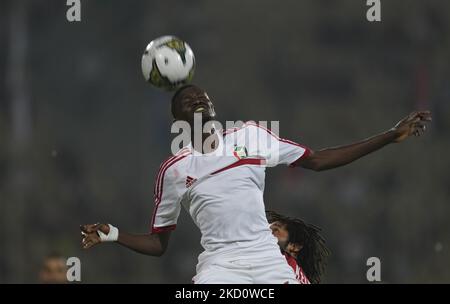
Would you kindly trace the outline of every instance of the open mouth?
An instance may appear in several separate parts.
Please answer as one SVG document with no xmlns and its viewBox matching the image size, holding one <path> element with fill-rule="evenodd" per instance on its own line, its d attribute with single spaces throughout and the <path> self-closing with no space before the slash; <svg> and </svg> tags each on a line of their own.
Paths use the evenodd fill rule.
<svg viewBox="0 0 450 304">
<path fill-rule="evenodd" d="M 197 106 L 199 107 L 195 108 L 194 113 L 200 113 L 205 111 L 206 109 L 206 107 L 204 106 Z"/>
</svg>

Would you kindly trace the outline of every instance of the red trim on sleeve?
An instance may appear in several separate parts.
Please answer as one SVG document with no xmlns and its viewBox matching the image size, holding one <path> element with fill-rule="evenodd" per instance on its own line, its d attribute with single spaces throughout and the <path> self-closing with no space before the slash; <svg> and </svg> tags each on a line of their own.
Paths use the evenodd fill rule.
<svg viewBox="0 0 450 304">
<path fill-rule="evenodd" d="M 157 175 L 157 178 L 155 186 L 155 206 L 152 217 L 151 222 L 151 226 L 152 234 L 154 229 L 154 224 L 158 208 L 162 198 L 163 190 L 164 176 L 167 170 L 168 169 L 174 164 L 179 161 L 183 159 L 191 153 L 189 152 L 183 152 L 183 154 L 174 156 L 163 162 Z"/>
<path fill-rule="evenodd" d="M 298 162 L 302 159 L 309 156 L 310 154 L 311 156 L 311 150 L 308 148 L 304 147 L 305 150 L 303 154 L 297 159 L 288 166 L 292 168 L 298 166 Z"/>
<path fill-rule="evenodd" d="M 190 154 L 190 152 L 188 148 L 183 148 L 175 155 L 170 157 L 164 161 L 161 165 L 157 175 L 156 178 L 155 186 L 154 191 L 155 196 L 159 193 L 160 189 L 161 176 L 164 171 L 165 173 L 165 168 L 168 164 L 170 167 L 170 163 L 181 156 Z"/>
<path fill-rule="evenodd" d="M 244 126 L 249 125 L 257 127 L 265 131 L 277 139 L 280 140 L 280 137 L 278 136 L 269 129 L 260 125 L 255 122 L 251 121 L 247 121 L 249 122 L 245 122 Z"/>
<path fill-rule="evenodd" d="M 288 166 L 291 167 L 296 167 L 298 162 L 302 159 L 309 156 L 311 154 L 312 150 L 306 146 L 302 145 L 290 140 L 284 139 L 279 137 L 274 133 L 270 130 L 262 126 L 261 126 L 254 122 L 250 121 L 251 122 L 246 122 L 245 125 L 249 125 L 257 127 L 264 130 L 281 142 L 297 146 L 304 149 L 305 150 L 303 154 L 297 159 Z"/>
<path fill-rule="evenodd" d="M 286 139 L 280 138 L 279 140 L 282 142 L 297 146 L 302 148 L 306 150 L 304 151 L 310 151 L 308 152 L 309 154 L 311 149 L 305 146 L 292 141 Z"/>
<path fill-rule="evenodd" d="M 228 135 L 228 134 L 236 132 L 240 130 L 240 128 L 234 127 L 236 128 L 226 129 L 222 131 L 223 133 L 223 135 Z"/>
<path fill-rule="evenodd" d="M 311 149 L 305 146 L 295 142 L 287 139 L 281 138 L 274 133 L 269 129 L 259 125 L 257 123 L 250 121 L 251 122 L 246 122 L 245 125 L 249 125 L 257 127 L 267 132 L 278 140 L 282 142 L 297 146 L 302 148 L 305 149 L 305 153 L 310 153 L 311 151 Z M 307 151 L 309 152 L 306 152 Z"/>
<path fill-rule="evenodd" d="M 176 224 L 172 225 L 163 227 L 152 227 L 152 229 L 151 233 L 154 234 L 170 231 L 175 230 L 176 226 Z"/>
</svg>

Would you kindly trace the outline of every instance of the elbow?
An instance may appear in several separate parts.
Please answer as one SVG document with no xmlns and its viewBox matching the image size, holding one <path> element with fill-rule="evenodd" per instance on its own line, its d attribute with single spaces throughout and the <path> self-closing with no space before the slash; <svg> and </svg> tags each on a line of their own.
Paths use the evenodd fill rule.
<svg viewBox="0 0 450 304">
<path fill-rule="evenodd" d="M 327 169 L 326 162 L 325 164 L 325 159 L 322 155 L 321 151 L 315 151 L 317 152 L 313 152 L 305 158 L 300 161 L 299 164 L 301 167 L 314 171 L 319 172 Z"/>
<path fill-rule="evenodd" d="M 155 253 L 154 255 L 153 253 L 153 256 L 158 257 L 160 257 L 164 255 L 166 251 L 166 247 L 160 247 Z"/>
<path fill-rule="evenodd" d="M 154 251 L 152 255 L 158 257 L 160 257 L 164 255 L 167 250 L 168 245 L 167 242 L 165 242 L 161 241 L 158 245 L 156 250 Z"/>
<path fill-rule="evenodd" d="M 145 254 L 150 256 L 159 257 L 163 256 L 166 251 L 168 243 L 167 239 L 164 238 L 162 234 L 150 234 L 147 242 L 145 248 L 145 252 L 142 252 Z"/>
<path fill-rule="evenodd" d="M 164 249 L 160 248 L 151 248 L 153 249 L 148 249 L 144 251 L 145 250 L 137 250 L 137 252 L 138 252 L 145 255 L 155 257 L 160 257 L 164 255 L 165 251 Z"/>
<path fill-rule="evenodd" d="M 330 165 L 329 167 L 326 163 L 322 162 L 315 162 L 312 169 L 313 171 L 317 172 L 326 171 L 324 170 L 330 169 Z"/>
<path fill-rule="evenodd" d="M 164 255 L 165 251 L 161 250 L 162 251 L 153 252 L 152 254 L 148 254 L 155 257 L 160 257 Z"/>
<path fill-rule="evenodd" d="M 319 155 L 319 153 L 317 153 L 308 161 L 309 169 L 310 169 L 316 172 L 319 172 L 327 170 L 333 168 L 333 162 L 330 158 Z"/>
<path fill-rule="evenodd" d="M 327 169 L 327 166 L 321 161 L 317 158 L 313 158 L 315 159 L 308 159 L 308 161 L 305 161 L 301 166 L 304 168 L 317 172 L 319 172 Z"/>
<path fill-rule="evenodd" d="M 148 247 L 145 251 L 141 251 L 141 253 L 142 253 L 149 256 L 155 257 L 159 257 L 163 256 L 167 249 L 162 246 L 153 246 L 149 248 Z"/>
<path fill-rule="evenodd" d="M 326 170 L 324 166 L 318 165 L 314 166 L 310 169 L 316 172 L 320 172 Z"/>
</svg>

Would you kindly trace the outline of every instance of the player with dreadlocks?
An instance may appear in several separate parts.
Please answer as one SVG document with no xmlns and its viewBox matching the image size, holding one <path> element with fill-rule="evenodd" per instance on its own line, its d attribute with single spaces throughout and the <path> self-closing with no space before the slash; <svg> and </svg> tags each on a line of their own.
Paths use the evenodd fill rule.
<svg viewBox="0 0 450 304">
<path fill-rule="evenodd" d="M 278 238 L 278 244 L 288 263 L 295 271 L 298 281 L 303 284 L 315 283 L 319 283 L 326 267 L 327 259 L 330 254 L 330 250 L 326 247 L 324 238 L 320 234 L 321 229 L 319 227 L 306 223 L 302 220 L 281 215 L 273 211 L 266 211 L 266 215 L 271 229 L 274 236 Z"/>
</svg>

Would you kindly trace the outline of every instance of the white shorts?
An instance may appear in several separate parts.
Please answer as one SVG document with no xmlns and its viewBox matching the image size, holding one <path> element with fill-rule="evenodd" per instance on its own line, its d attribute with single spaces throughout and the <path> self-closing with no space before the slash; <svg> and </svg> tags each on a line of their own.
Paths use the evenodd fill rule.
<svg viewBox="0 0 450 304">
<path fill-rule="evenodd" d="M 293 269 L 288 264 L 285 258 L 281 255 L 276 257 L 253 260 L 238 259 L 234 258 L 221 259 L 210 264 L 202 269 L 192 280 L 194 284 L 300 284 L 297 280 Z"/>
</svg>

